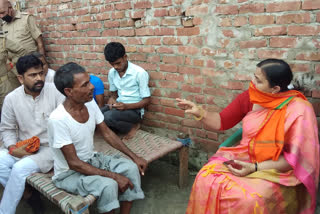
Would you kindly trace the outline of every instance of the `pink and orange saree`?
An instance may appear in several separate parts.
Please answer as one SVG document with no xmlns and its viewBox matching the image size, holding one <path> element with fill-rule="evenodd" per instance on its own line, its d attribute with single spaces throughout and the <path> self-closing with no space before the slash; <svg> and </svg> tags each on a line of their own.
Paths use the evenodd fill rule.
<svg viewBox="0 0 320 214">
<path fill-rule="evenodd" d="M 284 143 L 281 154 L 293 168 L 284 174 L 274 169 L 258 171 L 243 177 L 238 177 L 230 173 L 226 167 L 222 164 L 224 161 L 233 159 L 243 161 L 252 162 L 252 157 L 250 157 L 250 141 L 256 136 L 259 129 L 259 125 L 264 121 L 268 113 L 268 109 L 260 109 L 249 112 L 243 120 L 243 135 L 239 146 L 227 148 L 225 147 L 220 148 L 217 152 L 200 171 L 197 176 L 192 189 L 186 214 L 215 214 L 252 213 L 256 214 L 297 213 L 302 213 L 313 214 L 316 206 L 316 195 L 319 178 L 319 148 L 317 122 L 312 106 L 309 102 L 299 98 L 294 98 L 288 105 L 286 109 L 284 124 Z"/>
</svg>

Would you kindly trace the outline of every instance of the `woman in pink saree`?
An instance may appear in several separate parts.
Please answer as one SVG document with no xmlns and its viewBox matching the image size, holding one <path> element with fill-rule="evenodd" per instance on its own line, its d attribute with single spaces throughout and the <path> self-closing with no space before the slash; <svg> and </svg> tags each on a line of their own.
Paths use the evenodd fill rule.
<svg viewBox="0 0 320 214">
<path fill-rule="evenodd" d="M 243 119 L 243 132 L 242 139 L 239 145 L 234 147 L 222 147 L 210 158 L 208 162 L 199 172 L 194 182 L 186 214 L 207 214 L 244 213 L 265 214 L 288 213 L 302 213 L 313 214 L 316 206 L 316 197 L 319 178 L 319 148 L 317 123 L 313 108 L 303 95 L 297 91 L 287 89 L 292 79 L 292 73 L 288 64 L 281 60 L 268 59 L 259 63 L 249 90 L 250 102 L 254 104 L 252 109 Z M 178 99 L 180 107 L 187 108 L 186 112 L 192 114 L 205 124 L 221 122 L 217 113 L 207 112 L 189 101 Z"/>
</svg>

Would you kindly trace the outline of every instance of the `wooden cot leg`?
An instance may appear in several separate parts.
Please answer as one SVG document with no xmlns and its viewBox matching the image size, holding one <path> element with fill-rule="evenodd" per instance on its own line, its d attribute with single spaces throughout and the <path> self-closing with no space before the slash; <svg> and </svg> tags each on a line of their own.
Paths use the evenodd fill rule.
<svg viewBox="0 0 320 214">
<path fill-rule="evenodd" d="M 179 154 L 179 163 L 180 161 L 179 168 L 179 187 L 182 188 L 186 187 L 188 182 L 188 163 L 189 151 L 189 147 L 185 146 L 184 146 L 180 149 Z"/>
</svg>

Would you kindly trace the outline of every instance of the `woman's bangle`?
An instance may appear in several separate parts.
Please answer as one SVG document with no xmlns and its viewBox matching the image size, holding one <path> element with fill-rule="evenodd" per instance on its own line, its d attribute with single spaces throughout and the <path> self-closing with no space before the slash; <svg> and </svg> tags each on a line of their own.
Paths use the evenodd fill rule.
<svg viewBox="0 0 320 214">
<path fill-rule="evenodd" d="M 197 106 L 200 110 L 200 116 L 198 117 L 194 116 L 194 119 L 198 121 L 202 120 L 204 116 L 205 111 L 204 110 L 201 106 Z"/>
<path fill-rule="evenodd" d="M 255 172 L 258 171 L 258 166 L 257 162 L 253 163 L 255 164 Z"/>
</svg>

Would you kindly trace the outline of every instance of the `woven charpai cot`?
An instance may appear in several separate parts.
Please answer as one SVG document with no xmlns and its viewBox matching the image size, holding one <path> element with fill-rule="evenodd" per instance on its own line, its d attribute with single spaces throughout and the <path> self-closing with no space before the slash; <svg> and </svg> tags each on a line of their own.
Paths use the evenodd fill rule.
<svg viewBox="0 0 320 214">
<path fill-rule="evenodd" d="M 136 154 L 141 157 L 145 158 L 149 163 L 165 155 L 182 147 L 182 143 L 178 141 L 172 140 L 168 138 L 159 136 L 142 130 L 138 130 L 134 138 L 127 141 L 124 140 L 125 144 Z M 105 151 L 105 154 L 110 155 L 120 155 L 128 158 L 127 156 L 112 147 L 104 141 L 102 136 L 96 134 L 95 141 L 95 147 L 96 151 Z"/>
<path fill-rule="evenodd" d="M 47 198 L 55 204 L 59 206 L 64 213 L 70 214 L 74 214 L 89 213 L 88 208 L 95 201 L 95 197 L 91 195 L 84 197 L 77 195 L 73 195 L 55 187 L 51 179 L 53 172 L 45 174 L 41 173 L 35 173 L 27 178 L 27 182 L 41 193 Z M 183 146 L 181 142 L 169 139 L 169 138 L 158 136 L 142 130 L 138 130 L 134 138 L 124 142 L 130 149 L 138 155 L 146 159 L 149 163 L 171 152 L 181 148 Z M 102 135 L 95 135 L 94 143 L 96 151 L 103 152 L 109 155 L 120 155 L 128 158 L 127 156 L 116 150 L 104 141 Z"/>
</svg>

